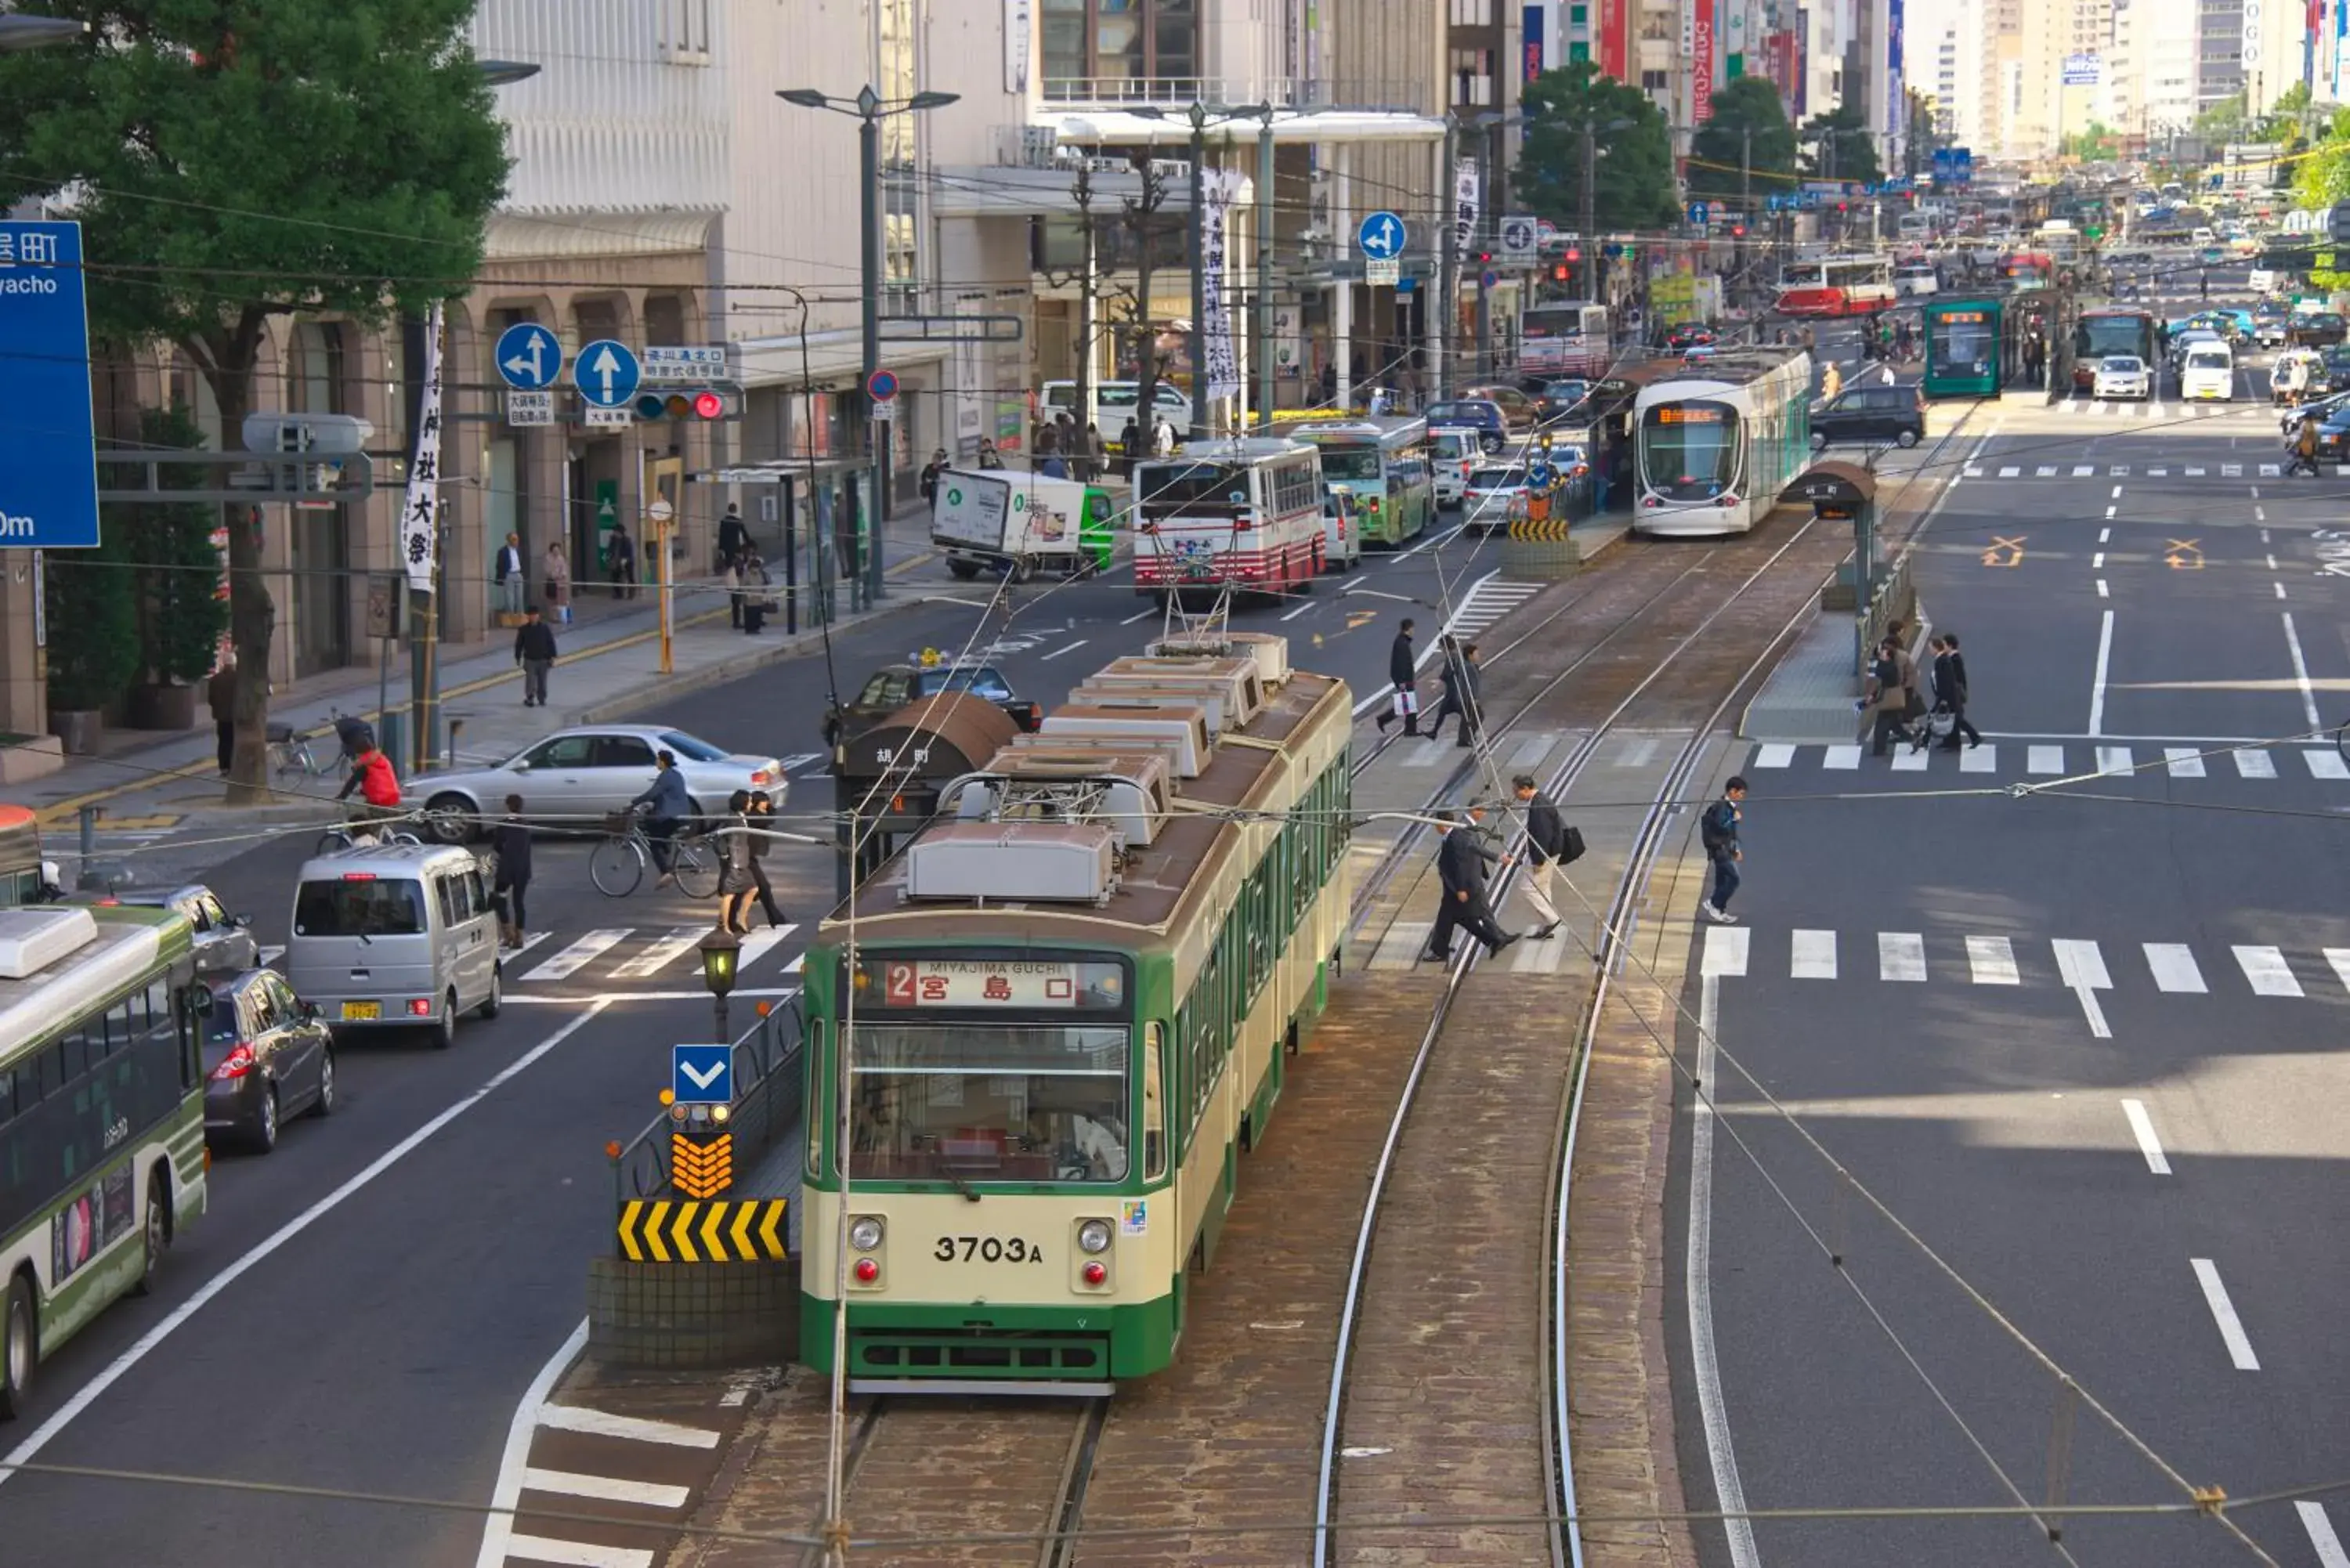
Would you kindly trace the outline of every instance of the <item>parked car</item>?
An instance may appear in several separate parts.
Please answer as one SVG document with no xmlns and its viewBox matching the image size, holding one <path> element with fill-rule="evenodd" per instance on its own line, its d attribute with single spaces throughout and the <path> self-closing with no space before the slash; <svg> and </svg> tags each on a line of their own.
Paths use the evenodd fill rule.
<svg viewBox="0 0 2350 1568">
<path fill-rule="evenodd" d="M 228 913 L 220 898 L 203 885 L 191 884 L 165 890 L 125 889 L 107 896 L 99 902 L 171 909 L 187 919 L 192 928 L 195 968 L 199 976 L 234 975 L 259 966 L 258 944 L 247 917 Z"/>
<path fill-rule="evenodd" d="M 2093 396 L 2097 399 L 2120 398 L 2147 399 L 2151 397 L 2152 373 L 2146 362 L 2134 355 L 2107 355 L 2100 362 L 2094 377 Z"/>
<path fill-rule="evenodd" d="M 926 649 L 908 661 L 885 665 L 870 674 L 853 700 L 827 720 L 826 737 L 828 745 L 863 730 L 913 701 L 944 692 L 966 692 L 989 700 L 1003 710 L 1025 733 L 1039 728 L 1043 715 L 1040 704 L 1017 696 L 1002 672 L 993 664 L 956 660 Z"/>
<path fill-rule="evenodd" d="M 1526 488 L 1528 470 L 1519 463 L 1482 467 L 1472 472 L 1467 483 L 1464 502 L 1464 527 L 1488 533 L 1507 527 L 1510 501 Z"/>
<path fill-rule="evenodd" d="M 210 1007 L 202 1015 L 201 1063 L 204 1075 L 203 1127 L 208 1144 L 235 1144 L 260 1154 L 276 1147 L 284 1118 L 307 1114 L 326 1116 L 336 1107 L 336 1070 L 332 1034 L 316 1006 L 299 1000 L 285 977 L 267 970 L 254 969 L 210 986 Z"/>
<path fill-rule="evenodd" d="M 1700 347 L 1713 347 L 1719 338 L 1713 327 L 1699 322 L 1685 322 L 1672 327 L 1667 337 L 1667 347 L 1677 351 Z"/>
<path fill-rule="evenodd" d="M 656 725 L 613 724 L 571 727 L 542 739 L 492 767 L 431 774 L 421 784 L 425 804 L 422 826 L 427 836 L 448 845 L 463 842 L 503 813 L 506 794 L 522 794 L 534 819 L 563 818 L 577 828 L 590 831 L 604 814 L 619 811 L 650 784 L 658 771 L 656 753 L 666 749 L 675 756 L 697 816 L 722 805 L 734 790 L 765 790 L 781 805 L 788 782 L 776 757 L 736 754 L 681 731 Z"/>
<path fill-rule="evenodd" d="M 2286 343 L 2295 346 L 2322 347 L 2341 344 L 2350 337 L 2350 324 L 2341 313 L 2329 311 L 2297 313 L 2289 318 L 2286 329 Z"/>
<path fill-rule="evenodd" d="M 1835 398 L 1814 407 L 1811 415 L 1811 443 L 1815 451 L 1833 443 L 1886 441 L 1906 448 L 1917 446 L 1925 434 L 1925 409 L 1921 392 L 1914 383 L 1877 384 L 1846 389 Z"/>
</svg>

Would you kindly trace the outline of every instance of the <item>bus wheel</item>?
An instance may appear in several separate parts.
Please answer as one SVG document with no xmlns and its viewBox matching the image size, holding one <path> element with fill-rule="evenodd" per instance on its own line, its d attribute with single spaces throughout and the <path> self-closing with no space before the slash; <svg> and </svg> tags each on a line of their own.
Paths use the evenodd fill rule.
<svg viewBox="0 0 2350 1568">
<path fill-rule="evenodd" d="M 23 1413 L 37 1357 L 36 1326 L 32 1293 L 23 1274 L 11 1278 L 0 1307 L 0 1418 L 13 1418 Z"/>
<path fill-rule="evenodd" d="M 147 1189 L 142 1228 L 142 1265 L 140 1276 L 131 1288 L 131 1293 L 143 1296 L 151 1293 L 171 1240 L 169 1210 L 164 1175 L 159 1170 L 151 1174 Z"/>
</svg>

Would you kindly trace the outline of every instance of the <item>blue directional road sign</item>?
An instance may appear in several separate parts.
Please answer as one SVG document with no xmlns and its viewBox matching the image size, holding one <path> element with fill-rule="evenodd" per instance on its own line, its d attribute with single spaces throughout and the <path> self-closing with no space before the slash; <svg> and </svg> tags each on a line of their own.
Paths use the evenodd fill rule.
<svg viewBox="0 0 2350 1568">
<path fill-rule="evenodd" d="M 1366 214 L 1357 229 L 1357 246 L 1367 258 L 1382 261 L 1399 258 L 1404 248 L 1408 232 L 1404 223 L 1394 212 L 1379 211 Z"/>
<path fill-rule="evenodd" d="M 627 404 L 635 393 L 641 379 L 641 367 L 636 353 L 616 340 L 601 339 L 583 346 L 573 364 L 573 379 L 586 402 L 599 408 L 619 408 Z"/>
<path fill-rule="evenodd" d="M 1702 227 L 1709 223 L 1710 211 L 1707 202 L 1695 201 L 1689 203 L 1688 210 L 1688 221 L 1691 225 Z"/>
<path fill-rule="evenodd" d="M 732 1047 L 724 1044 L 673 1044 L 672 1049 L 672 1102 L 683 1105 L 732 1105 Z"/>
<path fill-rule="evenodd" d="M 496 370 L 510 388 L 525 390 L 545 389 L 556 383 L 564 361 L 560 341 L 549 327 L 526 321 L 511 327 L 502 333 L 495 346 Z"/>
<path fill-rule="evenodd" d="M 94 429 L 80 228 L 71 222 L 0 222 L 0 342 L 15 415 L 0 424 L 0 547 L 91 548 L 99 544 Z"/>
</svg>

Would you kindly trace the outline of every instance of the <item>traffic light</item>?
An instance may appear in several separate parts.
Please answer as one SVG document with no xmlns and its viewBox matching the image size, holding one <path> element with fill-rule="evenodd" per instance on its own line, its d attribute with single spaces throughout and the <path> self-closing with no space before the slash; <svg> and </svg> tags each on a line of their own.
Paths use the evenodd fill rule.
<svg viewBox="0 0 2350 1568">
<path fill-rule="evenodd" d="M 1582 253 L 1579 246 L 1570 246 L 1565 254 L 1568 264 L 1579 264 L 1582 259 Z"/>
<path fill-rule="evenodd" d="M 1730 231 L 1731 236 L 1734 239 L 1742 239 L 1745 237 L 1747 233 L 1746 225 L 1742 223 L 1731 224 Z"/>
<path fill-rule="evenodd" d="M 739 416 L 742 397 L 738 389 L 704 386 L 700 388 L 683 387 L 644 390 L 634 400 L 634 410 L 639 421 L 716 421 Z"/>
<path fill-rule="evenodd" d="M 1575 257 L 1573 253 L 1569 253 L 1569 261 L 1555 264 L 1551 272 L 1555 282 L 1565 283 L 1571 281 L 1572 270 L 1571 264 Z"/>
</svg>

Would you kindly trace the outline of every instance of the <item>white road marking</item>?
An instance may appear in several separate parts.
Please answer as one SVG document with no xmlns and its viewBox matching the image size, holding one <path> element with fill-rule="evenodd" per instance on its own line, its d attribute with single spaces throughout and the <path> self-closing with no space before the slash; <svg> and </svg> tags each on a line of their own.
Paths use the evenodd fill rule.
<svg viewBox="0 0 2350 1568">
<path fill-rule="evenodd" d="M 2267 569 L 2274 571 L 2279 569 L 2274 556 L 2272 552 L 2265 556 Z"/>
<path fill-rule="evenodd" d="M 1791 978 L 1835 980 L 1837 976 L 1836 932 L 1832 929 L 1798 929 L 1792 932 L 1793 947 Z"/>
<path fill-rule="evenodd" d="M 1655 754 L 1659 742 L 1655 736 L 1642 736 L 1628 740 L 1615 758 L 1612 765 L 1618 767 L 1638 767 L 1647 764 Z"/>
<path fill-rule="evenodd" d="M 2280 950 L 2275 946 L 2237 945 L 2231 950 L 2251 989 L 2256 994 L 2301 998 L 2304 993 Z"/>
<path fill-rule="evenodd" d="M 1927 977 L 1922 934 L 1908 932 L 1879 931 L 1877 935 L 1880 980 L 1887 981 L 1924 981 Z"/>
<path fill-rule="evenodd" d="M 1523 737 L 1512 753 L 1507 764 L 1513 768 L 1531 768 L 1540 762 L 1557 742 L 1559 736 L 1550 732 L 1534 732 Z"/>
<path fill-rule="evenodd" d="M 1087 645 L 1089 639 L 1079 639 L 1052 651 L 1040 656 L 1040 661 L 1049 661 Z"/>
<path fill-rule="evenodd" d="M 2076 478 L 2095 476 L 2095 465 L 2078 465 L 2074 467 L 2072 476 Z M 2118 488 L 2115 493 L 2118 494 Z"/>
<path fill-rule="evenodd" d="M 589 1322 L 584 1318 L 556 1353 L 539 1370 L 518 1405 L 509 1428 L 481 1547 L 475 1568 L 502 1568 L 513 1536 L 513 1510 L 518 1502 L 538 1415 L 556 1384 L 586 1347 L 589 1332 Z"/>
<path fill-rule="evenodd" d="M 1410 768 L 1433 768 L 1445 758 L 1445 748 L 1440 743 L 1422 740 L 1417 746 L 1407 747 L 1399 766 Z"/>
<path fill-rule="evenodd" d="M 2258 465 L 2261 477 L 2282 477 L 2281 464 L 2271 462 L 2262 462 Z"/>
<path fill-rule="evenodd" d="M 2345 990 L 2350 990 L 2350 949 L 2337 948 L 2326 948 L 2320 950 Z"/>
<path fill-rule="evenodd" d="M 1690 1325 L 1693 1374 L 1718 1506 L 1726 1516 L 1723 1526 L 1732 1568 L 1759 1568 L 1759 1560 L 1724 1405 L 1711 1299 L 1711 1245 L 1714 1116 L 1710 1090 L 1697 1095 L 1692 1121 L 1690 1214 L 1685 1258 L 1685 1296 Z M 1701 979 L 1695 1071 L 1699 1083 L 1712 1085 L 1720 1009 L 1720 980 L 1710 975 Z"/>
<path fill-rule="evenodd" d="M 2114 517 L 2117 512 L 2117 504 L 2109 504 L 2106 508 L 2104 515 L 2109 519 Z"/>
<path fill-rule="evenodd" d="M 2169 1176 L 2172 1172 L 2143 1102 L 2135 1098 L 2123 1098 L 2121 1105 L 2151 1173 Z"/>
<path fill-rule="evenodd" d="M 1927 751 L 1917 747 L 1902 747 L 1894 751 L 1891 761 L 1892 771 L 1921 772 L 1929 770 L 1930 759 Z"/>
<path fill-rule="evenodd" d="M 1968 936 L 1966 943 L 1971 983 L 1979 984 L 2019 985 L 2020 976 L 2011 940 L 2007 938 L 1996 936 Z"/>
<path fill-rule="evenodd" d="M 781 926 L 762 928 L 743 938 L 737 960 L 737 974 L 747 970 L 771 949 L 788 938 L 797 929 L 795 923 L 786 923 Z"/>
<path fill-rule="evenodd" d="M 2193 748 L 2169 747 L 2165 749 L 2166 765 L 2170 777 L 2200 778 L 2206 776 L 2205 760 L 2200 753 Z"/>
<path fill-rule="evenodd" d="M 2240 776 L 2250 779 L 2273 779 L 2278 776 L 2273 760 L 2266 751 L 2259 748 L 2238 748 L 2231 753 Z"/>
<path fill-rule="evenodd" d="M 2333 1526 L 2322 1503 L 2309 1500 L 2296 1500 L 2296 1511 L 2317 1555 L 2321 1568 L 2350 1568 L 2350 1552 L 2346 1552 Z"/>
<path fill-rule="evenodd" d="M 2208 471 L 2205 467 L 2189 465 L 2184 470 L 2185 475 L 2189 477 L 2199 477 L 2205 476 Z"/>
<path fill-rule="evenodd" d="M 5 1456 L 7 1466 L 26 1464 L 97 1399 L 210 1303 L 244 1275 L 403 1160 L 432 1137 L 545 1057 L 602 1012 L 604 1003 L 593 1002 L 473 1090 L 441 1111 L 221 1270 L 86 1383 L 51 1416 Z M 18 1471 L 0 1469 L 0 1485 Z"/>
<path fill-rule="evenodd" d="M 521 978 L 524 983 L 566 980 L 631 934 L 633 927 L 591 930 Z"/>
<path fill-rule="evenodd" d="M 2198 1258 L 2189 1261 L 2236 1370 L 2259 1371 L 2259 1363 L 2213 1262 Z"/>
<path fill-rule="evenodd" d="M 2239 463 L 2222 463 L 2220 469 L 2220 477 L 2242 477 L 2242 464 Z"/>
<path fill-rule="evenodd" d="M 1827 745 L 1824 753 L 1823 767 L 1833 770 L 1856 770 L 1859 766 L 1862 748 L 1857 744 Z"/>
<path fill-rule="evenodd" d="M 2208 993 L 2208 988 L 2190 948 L 2184 944 L 2144 943 L 2142 948 L 2153 978 L 2159 991 L 2173 993 Z"/>
<path fill-rule="evenodd" d="M 561 1541 L 535 1535 L 510 1535 L 499 1563 L 514 1559 L 558 1564 L 566 1568 L 650 1568 L 654 1555 L 651 1550 Z"/>
<path fill-rule="evenodd" d="M 2109 609 L 2103 611 L 2101 631 L 2095 670 L 2092 699 L 2087 725 L 2088 733 L 2094 736 L 2102 732 L 2106 689 L 2109 667 L 2114 628 L 2114 612 Z"/>
<path fill-rule="evenodd" d="M 1960 755 L 1960 772 L 1965 773 L 1991 773 L 1996 771 L 1998 748 L 1994 743 L 1981 742 L 1969 746 Z"/>
<path fill-rule="evenodd" d="M 2057 745 L 2031 744 L 2027 748 L 2027 771 L 2033 774 L 2056 775 L 2064 773 L 2064 748 Z"/>
<path fill-rule="evenodd" d="M 2102 545 L 2109 542 L 2110 528 L 2101 528 L 2097 542 Z"/>
<path fill-rule="evenodd" d="M 2003 479 L 2019 477 L 2021 471 L 2020 466 L 2012 465 L 2000 468 L 1998 476 Z"/>
<path fill-rule="evenodd" d="M 1784 768 L 1791 765 L 1795 753 L 1795 746 L 1788 743 L 1773 742 L 1759 745 L 1750 765 L 1758 768 Z"/>
<path fill-rule="evenodd" d="M 2129 747 L 2115 745 L 2099 745 L 2095 748 L 2098 773 L 2102 775 L 2126 775 L 2132 771 L 2134 764 L 2133 755 Z"/>
<path fill-rule="evenodd" d="M 688 1449 L 715 1449 L 723 1434 L 717 1431 L 672 1422 L 615 1415 L 586 1407 L 547 1404 L 540 1407 L 536 1417 L 539 1426 L 584 1434 Z"/>
<path fill-rule="evenodd" d="M 2111 1038 L 2111 1031 L 2094 993 L 2095 989 L 2110 989 L 2112 984 L 2096 941 L 2056 940 L 2052 942 L 2062 982 L 2076 993 L 2094 1036 L 2102 1039 Z"/>
<path fill-rule="evenodd" d="M 2350 762 L 2346 762 L 2337 750 L 2303 750 L 2302 754 L 2311 774 L 2315 778 L 2327 779 L 2338 779 L 2350 778 Z"/>
<path fill-rule="evenodd" d="M 794 754 L 781 759 L 781 767 L 787 775 L 806 767 L 829 762 L 829 754 L 826 753 L 813 753 Z"/>
<path fill-rule="evenodd" d="M 2105 564 L 2105 553 L 2101 551 L 2093 555 L 2092 565 L 2093 570 L 2103 570 Z"/>
<path fill-rule="evenodd" d="M 1154 608 L 1147 608 L 1135 615 L 1121 620 L 1118 624 L 1122 626 L 1129 626 L 1163 612 Z"/>
<path fill-rule="evenodd" d="M 616 967 L 608 977 L 614 980 L 647 979 L 683 956 L 712 929 L 708 926 L 698 925 L 672 929 L 667 935 L 654 940 L 639 954 Z"/>
<path fill-rule="evenodd" d="M 2308 726 L 2313 730 L 2321 728 L 2322 724 L 2308 669 L 2297 634 L 2293 616 L 2289 611 L 2281 616 Z"/>
<path fill-rule="evenodd" d="M 1315 606 L 1310 603 L 1302 604 L 1282 615 L 1279 618 L 1283 623 L 1295 619 L 1311 611 Z"/>
<path fill-rule="evenodd" d="M 2282 601 L 2287 597 L 2286 590 L 2282 583 L 2272 583 L 2274 597 Z"/>
<path fill-rule="evenodd" d="M 2035 477 L 2052 477 L 2057 473 L 2057 468 L 2053 465 L 2044 465 L 2035 468 Z"/>
<path fill-rule="evenodd" d="M 1751 930 L 1744 927 L 1726 927 L 1718 925 L 1708 928 L 1700 960 L 1700 977 L 1744 977 L 1748 971 Z"/>
<path fill-rule="evenodd" d="M 2105 578 L 2098 578 L 2095 582 L 2096 595 L 2102 599 L 2109 597 L 2108 586 Z"/>
<path fill-rule="evenodd" d="M 691 1488 L 566 1471 L 533 1468 L 524 1471 L 524 1489 L 671 1510 L 682 1507 L 691 1497 Z"/>
</svg>

